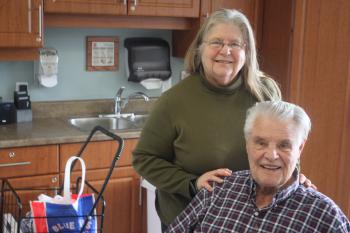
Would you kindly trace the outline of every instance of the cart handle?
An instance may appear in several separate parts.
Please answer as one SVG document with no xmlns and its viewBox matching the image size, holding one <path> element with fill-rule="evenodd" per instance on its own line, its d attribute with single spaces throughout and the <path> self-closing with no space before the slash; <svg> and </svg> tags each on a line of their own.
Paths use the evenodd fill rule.
<svg viewBox="0 0 350 233">
<path fill-rule="evenodd" d="M 117 141 L 119 144 L 118 148 L 116 152 L 110 168 L 103 185 L 97 197 L 93 206 L 90 211 L 89 216 L 92 216 L 93 212 L 102 196 L 103 193 L 112 174 L 114 168 L 116 164 L 120 157 L 122 150 L 123 152 L 124 146 L 124 140 L 119 136 L 115 134 L 100 126 L 95 126 L 90 133 L 85 142 L 81 148 L 76 156 L 79 157 L 81 156 L 87 145 L 91 140 L 91 139 L 95 133 L 99 131 Z M 83 232 L 87 224 L 89 219 L 88 220 L 88 216 L 85 220 L 80 232 L 81 233 Z M 71 172 L 73 169 L 76 161 L 74 161 L 71 167 Z"/>
</svg>

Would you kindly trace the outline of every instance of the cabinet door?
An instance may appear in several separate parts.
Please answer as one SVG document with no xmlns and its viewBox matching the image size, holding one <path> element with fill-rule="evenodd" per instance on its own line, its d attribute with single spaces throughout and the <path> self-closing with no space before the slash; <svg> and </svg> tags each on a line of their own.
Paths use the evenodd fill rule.
<svg viewBox="0 0 350 233">
<path fill-rule="evenodd" d="M 89 143 L 81 156 L 85 160 L 87 170 L 91 170 L 105 168 L 109 168 L 114 158 L 118 145 L 117 141 L 95 141 Z M 68 159 L 70 157 L 77 154 L 83 143 L 73 143 L 71 144 L 64 144 L 60 145 L 60 162 L 61 166 L 60 171 L 63 172 L 65 167 L 66 162 Z M 128 139 L 124 141 L 124 149 L 117 164 L 118 167 L 125 166 L 131 166 L 131 152 L 135 147 L 137 143 L 138 139 Z M 73 169 L 78 171 L 79 167 L 78 166 Z"/>
<path fill-rule="evenodd" d="M 143 221 L 147 218 L 142 218 L 142 204 L 140 201 L 140 179 L 130 165 L 129 167 L 116 167 L 111 177 L 103 194 L 104 199 L 106 203 L 106 206 L 104 214 L 104 233 L 138 233 L 142 232 Z M 101 169 L 97 170 L 91 170 L 87 172 L 86 179 L 96 190 L 100 191 L 103 185 L 108 169 Z M 73 172 L 72 179 L 74 180 L 81 175 L 79 172 Z M 63 172 L 61 176 L 63 176 Z"/>
<path fill-rule="evenodd" d="M 262 14 L 262 10 L 261 1 L 257 0 L 202 0 L 201 3 L 200 16 L 197 20 L 193 22 L 193 28 L 190 30 L 183 30 L 173 31 L 173 56 L 180 57 L 184 57 L 188 47 L 194 38 L 199 29 L 200 25 L 204 22 L 205 18 L 209 16 L 213 11 L 223 8 L 235 9 L 239 10 L 245 14 L 249 20 L 251 24 L 256 35 L 258 46 L 261 37 L 260 26 Z"/>
<path fill-rule="evenodd" d="M 30 201 L 37 200 L 38 196 L 39 195 L 44 193 L 50 196 L 54 196 L 56 192 L 55 191 L 59 186 L 59 177 L 58 173 L 56 174 L 47 175 L 39 176 L 33 176 L 18 178 L 12 178 L 8 180 L 10 184 L 14 189 L 19 197 L 22 205 L 22 217 L 26 215 L 26 213 L 30 210 L 29 203 Z M 18 210 L 18 205 L 16 205 L 13 193 L 8 191 L 6 191 L 3 198 L 4 204 L 3 202 L 4 208 L 4 213 L 11 213 L 14 215 L 16 210 Z"/>
<path fill-rule="evenodd" d="M 45 174 L 49 174 L 58 173 L 58 145 L 49 145 L 47 146 L 34 146 L 22 147 L 8 148 L 0 149 L 0 178 L 4 178 L 26 176 L 31 176 Z"/>
<path fill-rule="evenodd" d="M 151 16 L 162 16 L 185 17 L 199 17 L 199 12 L 200 0 L 128 0 L 128 15 Z"/>
<path fill-rule="evenodd" d="M 127 7 L 127 0 L 45 0 L 44 9 L 45 13 L 55 13 L 78 14 L 94 14 L 115 15 L 125 15 Z"/>
<path fill-rule="evenodd" d="M 254 23 L 256 19 L 255 11 L 256 9 L 257 0 L 212 0 L 211 3 L 211 12 L 223 8 L 235 9 L 240 11 L 244 13 L 247 17 L 255 30 Z"/>
<path fill-rule="evenodd" d="M 42 21 L 43 17 L 42 8 L 42 0 L 13 0 L 9 1 L 1 1 L 0 6 L 0 47 L 14 47 L 18 48 L 35 47 L 42 47 L 43 43 L 42 32 Z"/>
<path fill-rule="evenodd" d="M 140 181 L 139 177 L 133 169 L 131 165 L 131 152 L 135 147 L 138 139 L 127 139 L 120 160 L 115 168 L 103 194 L 106 204 L 104 223 L 104 232 L 109 233 L 137 233 L 143 231 L 143 224 L 146 218 L 142 213 L 143 204 L 140 201 Z M 86 180 L 96 189 L 100 191 L 102 187 L 109 169 L 112 160 L 112 156 L 115 151 L 117 144 L 113 141 L 96 141 L 89 144 L 82 156 L 86 164 L 88 170 L 86 176 Z M 64 144 L 60 146 L 61 165 L 62 168 L 69 156 L 76 154 L 82 143 L 74 143 L 72 144 Z M 72 180 L 81 175 L 77 167 L 72 175 Z M 61 175 L 63 178 L 63 169 L 61 169 Z"/>
</svg>

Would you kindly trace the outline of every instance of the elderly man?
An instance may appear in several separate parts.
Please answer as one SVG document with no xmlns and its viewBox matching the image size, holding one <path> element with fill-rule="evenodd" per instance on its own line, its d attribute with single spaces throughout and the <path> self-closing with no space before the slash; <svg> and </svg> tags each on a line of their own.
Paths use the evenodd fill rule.
<svg viewBox="0 0 350 233">
<path fill-rule="evenodd" d="M 233 173 L 230 177 L 225 178 L 223 183 L 214 183 L 213 191 L 201 190 L 187 207 L 174 221 L 165 232 L 176 232 L 180 233 L 189 232 L 240 232 L 350 232 L 350 224 L 348 219 L 336 204 L 329 198 L 317 191 L 299 184 L 297 164 L 304 146 L 311 127 L 311 121 L 303 109 L 293 104 L 281 101 L 273 102 L 269 101 L 259 103 L 248 110 L 247 116 L 244 128 L 250 171 L 241 171 Z"/>
</svg>

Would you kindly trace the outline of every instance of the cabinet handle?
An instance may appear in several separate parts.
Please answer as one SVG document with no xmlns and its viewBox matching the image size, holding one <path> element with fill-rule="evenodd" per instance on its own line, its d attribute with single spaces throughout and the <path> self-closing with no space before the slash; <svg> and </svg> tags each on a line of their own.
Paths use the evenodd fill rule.
<svg viewBox="0 0 350 233">
<path fill-rule="evenodd" d="M 31 2 L 32 1 L 28 0 L 28 32 L 31 33 L 32 33 L 32 21 L 31 23 L 32 19 L 32 9 Z"/>
<path fill-rule="evenodd" d="M 137 4 L 137 0 L 134 0 L 134 3 L 130 8 L 131 11 L 135 11 L 136 9 Z"/>
<path fill-rule="evenodd" d="M 10 158 L 14 158 L 16 156 L 16 152 L 12 151 L 10 152 L 8 153 L 10 154 L 8 154 Z"/>
<path fill-rule="evenodd" d="M 0 164 L 0 167 L 5 167 L 20 166 L 29 165 L 32 163 L 30 162 L 18 162 L 16 163 L 10 163 Z"/>
<path fill-rule="evenodd" d="M 58 180 L 58 178 L 57 177 L 53 177 L 51 180 L 52 183 L 56 183 Z"/>
<path fill-rule="evenodd" d="M 43 5 L 39 4 L 39 14 L 38 12 L 39 18 L 39 35 L 36 39 L 36 41 L 40 42 L 42 39 L 42 6 Z"/>
<path fill-rule="evenodd" d="M 126 7 L 127 4 L 127 0 L 124 0 L 123 2 Z"/>
</svg>

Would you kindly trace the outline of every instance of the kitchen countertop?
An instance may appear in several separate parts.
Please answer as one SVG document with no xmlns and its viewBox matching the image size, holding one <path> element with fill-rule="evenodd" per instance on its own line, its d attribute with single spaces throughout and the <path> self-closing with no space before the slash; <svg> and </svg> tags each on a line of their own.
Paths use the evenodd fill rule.
<svg viewBox="0 0 350 233">
<path fill-rule="evenodd" d="M 80 142 L 84 142 L 90 133 L 89 131 L 83 131 L 72 126 L 68 122 L 67 118 L 38 118 L 40 119 L 35 119 L 31 122 L 25 122 L 13 124 L 3 125 L 0 126 L 0 148 L 13 147 L 29 146 L 53 144 Z M 138 138 L 142 129 L 129 129 L 127 130 L 115 130 L 111 131 L 123 138 Z M 93 138 L 93 140 L 107 140 L 111 138 L 101 133 L 96 133 Z"/>
<path fill-rule="evenodd" d="M 114 109 L 114 102 L 110 99 L 104 99 L 100 100 L 90 100 L 68 101 L 42 102 L 32 102 L 32 108 L 33 118 L 31 122 L 23 122 L 5 125 L 0 125 L 0 148 L 15 147 L 44 145 L 80 142 L 85 142 L 90 132 L 91 131 L 83 131 L 71 125 L 68 121 L 69 118 L 80 117 L 97 116 L 100 114 L 106 114 L 111 113 Z M 157 98 L 152 98 L 147 103 L 142 99 L 130 99 L 127 105 L 123 110 L 126 112 L 150 112 Z M 130 138 L 139 138 L 142 128 L 138 129 L 114 130 L 112 132 L 125 139 Z M 109 140 L 111 138 L 97 131 L 92 140 Z"/>
</svg>

